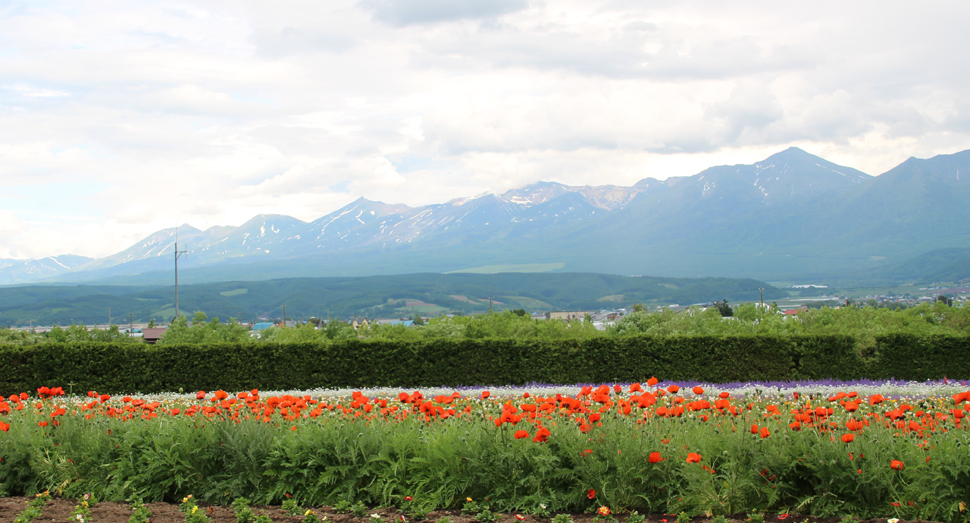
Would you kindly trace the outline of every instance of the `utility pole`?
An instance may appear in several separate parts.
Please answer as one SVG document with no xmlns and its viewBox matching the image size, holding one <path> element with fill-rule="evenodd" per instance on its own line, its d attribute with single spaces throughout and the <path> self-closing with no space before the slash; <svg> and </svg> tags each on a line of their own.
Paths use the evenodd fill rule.
<svg viewBox="0 0 970 523">
<path fill-rule="evenodd" d="M 110 307 L 106 307 L 108 310 L 108 318 L 109 316 L 108 328 L 110 329 L 112 323 L 111 312 L 112 307 L 108 306 Z"/>
<path fill-rule="evenodd" d="M 178 228 L 176 228 L 176 235 L 174 255 L 175 269 L 175 318 L 176 320 L 179 316 L 178 289 L 178 260 L 181 255 L 187 253 L 187 250 L 179 251 L 178 248 L 178 244 L 177 240 Z"/>
<path fill-rule="evenodd" d="M 128 333 L 129 337 L 133 336 L 133 317 L 132 313 L 129 313 L 129 329 Z"/>
<path fill-rule="evenodd" d="M 492 312 L 492 297 L 488 297 L 489 301 L 489 312 Z"/>
<path fill-rule="evenodd" d="M 285 304 L 282 305 L 283 317 L 283 327 L 286 327 L 286 313 Z"/>
<path fill-rule="evenodd" d="M 760 294 L 760 302 L 762 309 L 764 306 L 763 294 L 764 288 L 759 288 Z"/>
</svg>

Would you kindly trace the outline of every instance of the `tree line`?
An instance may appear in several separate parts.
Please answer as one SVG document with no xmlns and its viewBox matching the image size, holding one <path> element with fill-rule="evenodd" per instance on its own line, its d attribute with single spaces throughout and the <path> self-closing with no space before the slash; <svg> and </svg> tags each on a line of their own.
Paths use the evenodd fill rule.
<svg viewBox="0 0 970 523">
<path fill-rule="evenodd" d="M 855 336 L 862 351 L 874 348 L 876 336 L 895 333 L 923 335 L 936 334 L 970 335 L 970 307 L 955 306 L 944 300 L 904 309 L 894 309 L 868 306 L 826 307 L 799 311 L 798 315 L 785 315 L 775 306 L 761 307 L 749 302 L 732 308 L 725 303 L 716 303 L 709 307 L 692 307 L 682 310 L 663 309 L 652 313 L 640 307 L 599 331 L 590 321 L 535 320 L 523 310 L 495 312 L 470 316 L 443 316 L 417 321 L 412 325 L 369 325 L 356 330 L 346 321 L 316 319 L 290 327 L 275 326 L 255 333 L 232 317 L 227 323 L 197 311 L 190 322 L 184 315 L 173 321 L 158 343 L 162 345 L 193 343 L 274 343 L 313 342 L 359 338 L 409 340 L 442 338 L 463 339 L 499 338 L 518 339 L 582 339 L 606 336 L 650 335 L 654 336 L 844 334 Z M 57 342 L 108 341 L 140 342 L 140 338 L 130 338 L 116 326 L 105 329 L 88 329 L 81 324 L 62 328 L 55 326 L 50 332 L 34 334 L 26 331 L 0 330 L 0 343 L 23 345 Z"/>
</svg>

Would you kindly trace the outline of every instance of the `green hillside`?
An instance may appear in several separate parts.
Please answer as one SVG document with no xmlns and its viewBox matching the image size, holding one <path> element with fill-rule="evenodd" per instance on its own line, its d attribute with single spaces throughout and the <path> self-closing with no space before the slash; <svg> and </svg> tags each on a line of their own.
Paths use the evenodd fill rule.
<svg viewBox="0 0 970 523">
<path fill-rule="evenodd" d="M 654 305 L 709 303 L 720 299 L 753 301 L 759 299 L 759 288 L 765 288 L 765 300 L 786 297 L 785 292 L 757 280 L 718 278 L 672 278 L 632 277 L 587 273 L 425 274 L 336 278 L 301 278 L 180 285 L 179 302 L 181 312 L 188 313 L 198 310 L 223 320 L 233 317 L 248 321 L 259 318 L 281 318 L 285 304 L 287 318 L 366 316 L 388 318 L 447 313 L 470 314 L 488 311 L 490 297 L 495 310 L 524 309 L 530 312 L 554 310 L 596 310 L 631 306 L 635 303 Z M 13 325 L 40 324 L 107 323 L 109 306 L 115 323 L 127 322 L 130 313 L 133 321 L 168 320 L 174 315 L 174 287 L 30 286 L 0 288 L 0 321 L 9 321 Z"/>
</svg>

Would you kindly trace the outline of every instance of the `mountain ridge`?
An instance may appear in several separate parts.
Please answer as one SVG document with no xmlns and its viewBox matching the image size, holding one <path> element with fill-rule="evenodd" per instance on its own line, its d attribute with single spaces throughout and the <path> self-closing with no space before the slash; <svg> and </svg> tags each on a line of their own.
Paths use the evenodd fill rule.
<svg viewBox="0 0 970 523">
<path fill-rule="evenodd" d="M 970 201 L 970 185 L 961 173 L 970 171 L 970 150 L 926 159 L 911 158 L 877 177 L 791 147 L 752 164 L 711 167 L 691 176 L 642 179 L 632 185 L 571 186 L 546 180 L 496 194 L 488 193 L 416 207 L 372 201 L 362 197 L 310 223 L 283 215 L 258 214 L 240 226 L 214 226 L 203 231 L 190 226 L 178 227 L 179 247 L 190 252 L 178 264 L 188 272 L 225 265 L 229 277 L 249 277 L 246 271 L 291 271 L 307 276 L 386 274 L 412 272 L 444 272 L 485 265 L 555 263 L 570 271 L 695 276 L 813 278 L 821 274 L 876 268 L 935 249 L 970 247 L 970 212 L 962 202 Z M 104 258 L 63 266 L 47 263 L 32 272 L 0 263 L 0 284 L 40 281 L 108 281 L 112 278 L 171 270 L 176 230 L 172 228 L 154 232 L 125 250 Z"/>
</svg>

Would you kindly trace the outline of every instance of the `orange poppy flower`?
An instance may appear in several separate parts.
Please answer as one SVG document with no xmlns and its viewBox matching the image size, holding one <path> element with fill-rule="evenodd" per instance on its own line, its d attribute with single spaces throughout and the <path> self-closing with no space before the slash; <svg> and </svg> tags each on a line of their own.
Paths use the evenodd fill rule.
<svg viewBox="0 0 970 523">
<path fill-rule="evenodd" d="M 691 463 L 698 463 L 700 462 L 702 457 L 701 454 L 697 453 L 688 453 L 688 455 L 686 459 L 686 462 Z"/>
<path fill-rule="evenodd" d="M 840 437 L 844 443 L 849 443 L 853 441 L 854 439 L 854 435 L 852 434 L 844 434 Z"/>
<path fill-rule="evenodd" d="M 695 386 L 692 390 L 694 394 L 699 395 L 703 394 L 704 393 L 704 389 L 703 388 L 699 386 Z"/>
<path fill-rule="evenodd" d="M 653 464 L 658 463 L 663 461 L 663 458 L 662 458 L 660 453 L 655 451 L 656 452 L 651 452 L 648 458 L 648 461 Z"/>
<path fill-rule="evenodd" d="M 659 381 L 656 377 L 652 377 L 647 380 L 648 387 L 649 386 L 656 386 Z"/>
<path fill-rule="evenodd" d="M 890 467 L 891 469 L 900 471 L 903 470 L 904 466 L 902 462 L 898 460 L 891 460 Z"/>
<path fill-rule="evenodd" d="M 596 492 L 594 489 L 590 489 L 587 491 L 587 495 L 588 499 L 594 499 L 596 496 Z"/>
<path fill-rule="evenodd" d="M 519 430 L 514 433 L 515 440 L 516 439 L 521 439 L 530 437 L 530 435 L 527 431 L 523 430 Z"/>
<path fill-rule="evenodd" d="M 671 393 L 677 393 L 680 389 L 680 387 L 678 385 L 674 384 L 672 385 L 671 385 L 666 389 Z"/>
</svg>

